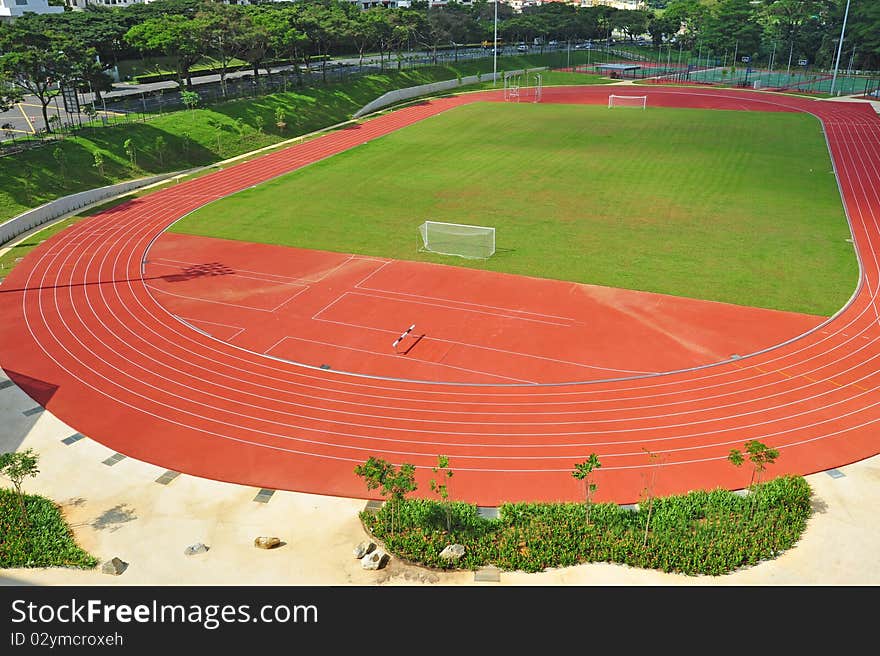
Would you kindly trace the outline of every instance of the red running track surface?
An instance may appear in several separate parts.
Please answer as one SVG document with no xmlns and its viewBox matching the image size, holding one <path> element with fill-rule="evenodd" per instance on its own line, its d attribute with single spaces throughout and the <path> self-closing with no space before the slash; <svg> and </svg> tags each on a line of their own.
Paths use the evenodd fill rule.
<svg viewBox="0 0 880 656">
<path fill-rule="evenodd" d="M 657 294 L 433 264 L 367 257 L 165 232 L 150 249 L 144 276 L 160 304 L 186 323 L 241 348 L 309 365 L 368 375 L 437 382 L 512 383 L 550 383 L 610 379 L 703 366 L 768 348 L 814 328 L 826 318 Z M 391 344 L 411 325 L 416 326 L 395 349 Z"/>
<path fill-rule="evenodd" d="M 500 99 L 500 92 L 466 95 L 417 105 L 126 203 L 84 221 L 50 239 L 13 270 L 0 289 L 0 364 L 31 396 L 77 430 L 129 456 L 195 475 L 262 487 L 358 497 L 368 496 L 352 468 L 372 455 L 418 466 L 419 494 L 429 495 L 427 482 L 438 453 L 447 455 L 456 474 L 452 496 L 488 506 L 512 500 L 579 500 L 580 488 L 569 472 L 592 451 L 600 457 L 597 500 L 637 501 L 651 466 L 646 450 L 662 456 L 655 493 L 667 494 L 718 487 L 743 488 L 750 475 L 725 461 L 729 450 L 755 438 L 780 449 L 781 457 L 770 473 L 812 473 L 878 454 L 880 328 L 877 308 L 880 189 L 880 119 L 867 104 L 828 102 L 734 90 L 640 87 L 650 106 L 811 112 L 823 122 L 861 263 L 860 283 L 851 303 L 831 320 L 802 337 L 756 355 L 697 370 L 617 381 L 559 385 L 449 385 L 364 378 L 283 362 L 213 339 L 174 319 L 148 289 L 141 263 L 152 241 L 175 219 L 205 203 L 463 103 Z M 545 88 L 543 101 L 606 104 L 607 88 Z"/>
</svg>

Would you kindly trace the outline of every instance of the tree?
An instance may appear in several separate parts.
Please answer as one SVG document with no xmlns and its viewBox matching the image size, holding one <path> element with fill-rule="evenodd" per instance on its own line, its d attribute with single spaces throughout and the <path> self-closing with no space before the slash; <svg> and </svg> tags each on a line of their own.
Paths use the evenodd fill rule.
<svg viewBox="0 0 880 656">
<path fill-rule="evenodd" d="M 575 479 L 584 481 L 586 514 L 587 523 L 590 524 L 590 516 L 592 495 L 597 488 L 596 484 L 592 482 L 593 471 L 600 468 L 601 464 L 596 453 L 591 453 L 588 457 L 586 461 L 576 464 L 572 475 Z"/>
<path fill-rule="evenodd" d="M 93 56 L 94 50 L 71 40 L 61 33 L 53 31 L 39 32 L 27 27 L 27 23 L 21 24 L 14 23 L 11 27 L 4 28 L 0 33 L 0 76 L 22 91 L 35 96 L 39 101 L 46 131 L 52 131 L 47 109 L 52 98 L 59 94 L 56 84 L 68 82 L 73 79 L 84 57 Z"/>
<path fill-rule="evenodd" d="M 157 157 L 159 161 L 160 167 L 164 167 L 164 160 L 165 154 L 167 150 L 167 143 L 163 136 L 159 135 L 160 136 L 156 136 L 154 143 L 154 149 L 156 153 Z"/>
<path fill-rule="evenodd" d="M 11 452 L 0 454 L 0 474 L 11 481 L 17 495 L 24 522 L 28 522 L 27 514 L 22 485 L 25 478 L 34 477 L 39 473 L 38 464 L 38 455 L 31 449 L 21 452 Z"/>
<path fill-rule="evenodd" d="M 453 476 L 453 472 L 449 467 L 449 460 L 447 456 L 441 455 L 438 458 L 438 466 L 431 468 L 434 474 L 440 474 L 440 481 L 433 479 L 430 482 L 430 487 L 440 498 L 445 510 L 447 526 L 447 532 L 451 533 L 451 508 L 449 501 L 448 482 Z"/>
<path fill-rule="evenodd" d="M 643 495 L 644 504 L 648 510 L 646 520 L 643 542 L 643 547 L 647 545 L 649 531 L 655 496 L 654 492 L 655 488 L 657 471 L 660 465 L 660 455 L 643 448 L 648 458 L 651 469 Z"/>
<path fill-rule="evenodd" d="M 125 140 L 123 144 L 123 148 L 129 158 L 131 164 L 134 168 L 136 165 L 136 147 L 131 138 Z"/>
<path fill-rule="evenodd" d="M 378 489 L 382 495 L 390 498 L 392 536 L 394 535 L 395 525 L 395 515 L 399 515 L 399 505 L 407 493 L 417 489 L 415 478 L 415 466 L 405 463 L 398 468 L 381 458 L 371 457 L 362 465 L 356 466 L 354 471 L 356 475 L 365 479 L 368 490 Z"/>
<path fill-rule="evenodd" d="M 105 162 L 103 154 L 99 151 L 93 151 L 93 157 L 94 161 L 93 165 L 98 171 L 100 176 L 104 178 L 104 164 Z"/>
<path fill-rule="evenodd" d="M 0 71 L 0 113 L 8 111 L 17 103 L 21 101 L 23 96 L 20 90 L 15 88 L 11 80 Z"/>
<path fill-rule="evenodd" d="M 752 440 L 745 443 L 746 457 L 752 464 L 753 468 L 748 488 L 749 490 L 753 490 L 753 485 L 760 485 L 766 466 L 774 463 L 779 456 L 778 450 L 769 447 L 757 440 Z M 734 466 L 739 467 L 744 463 L 745 459 L 742 453 L 736 449 L 732 449 L 728 455 L 728 459 Z"/>
<path fill-rule="evenodd" d="M 191 111 L 200 103 L 200 97 L 198 93 L 194 91 L 182 90 L 180 91 L 181 99 L 182 103 Z"/>
<path fill-rule="evenodd" d="M 283 108 L 279 106 L 280 107 L 276 107 L 274 115 L 275 117 L 275 124 L 278 129 L 282 131 L 287 127 L 286 116 Z"/>
<path fill-rule="evenodd" d="M 181 89 L 192 86 L 190 69 L 205 55 L 205 43 L 200 24 L 185 15 L 169 14 L 149 19 L 142 23 L 135 25 L 126 32 L 124 40 L 142 52 L 159 51 L 175 59 L 178 84 Z"/>
<path fill-rule="evenodd" d="M 212 55 L 220 64 L 220 85 L 224 99 L 228 97 L 228 92 L 226 80 L 229 67 L 233 59 L 245 50 L 242 39 L 243 15 L 241 6 L 235 5 L 230 5 L 208 0 L 202 5 L 193 22 L 193 29 L 200 35 L 204 42 L 204 50 Z"/>
<path fill-rule="evenodd" d="M 63 181 L 66 181 L 66 156 L 64 151 L 62 147 L 58 146 L 53 150 L 52 155 L 58 165 L 59 169 L 59 174 Z"/>
</svg>

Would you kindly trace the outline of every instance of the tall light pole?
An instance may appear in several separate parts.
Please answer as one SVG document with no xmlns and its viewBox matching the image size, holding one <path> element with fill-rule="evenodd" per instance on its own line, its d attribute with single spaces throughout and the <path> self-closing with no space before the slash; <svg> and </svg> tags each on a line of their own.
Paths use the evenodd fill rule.
<svg viewBox="0 0 880 656">
<path fill-rule="evenodd" d="M 494 5 L 494 27 L 493 50 L 493 87 L 496 86 L 497 72 L 497 52 L 498 48 L 497 44 L 498 42 L 497 38 L 498 4 L 499 0 L 495 0 Z"/>
<path fill-rule="evenodd" d="M 844 37 L 850 4 L 850 0 L 847 1 L 844 18 L 840 37 L 839 41 L 831 87 L 830 90 L 830 95 L 833 96 L 835 89 L 838 70 L 841 54 L 844 41 Z"/>
</svg>

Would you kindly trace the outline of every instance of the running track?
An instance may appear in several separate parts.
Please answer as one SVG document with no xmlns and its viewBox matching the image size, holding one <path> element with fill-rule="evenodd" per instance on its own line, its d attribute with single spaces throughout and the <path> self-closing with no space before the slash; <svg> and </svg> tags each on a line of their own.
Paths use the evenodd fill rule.
<svg viewBox="0 0 880 656">
<path fill-rule="evenodd" d="M 271 359 L 207 337 L 174 319 L 150 293 L 142 276 L 142 261 L 152 241 L 174 220 L 205 203 L 463 103 L 500 99 L 497 91 L 444 99 L 417 105 L 126 203 L 82 222 L 47 241 L 16 268 L 0 288 L 0 365 L 27 393 L 75 429 L 124 454 L 171 469 L 205 477 L 261 487 L 357 497 L 368 495 L 352 468 L 372 455 L 418 466 L 419 493 L 426 496 L 437 454 L 447 454 L 456 475 L 449 489 L 453 497 L 491 506 L 504 501 L 580 499 L 581 489 L 569 472 L 592 451 L 600 455 L 597 500 L 637 501 L 651 467 L 647 449 L 662 456 L 655 491 L 661 494 L 746 485 L 750 472 L 733 468 L 725 459 L 730 449 L 756 438 L 782 451 L 770 473 L 813 473 L 880 453 L 880 332 L 877 305 L 880 234 L 880 119 L 867 104 L 826 102 L 748 92 L 679 88 L 638 88 L 654 106 L 809 112 L 822 119 L 861 263 L 860 284 L 849 306 L 811 333 L 757 355 L 696 370 L 633 379 L 552 386 L 444 385 L 355 377 Z M 610 88 L 545 88 L 543 101 L 606 104 Z"/>
</svg>

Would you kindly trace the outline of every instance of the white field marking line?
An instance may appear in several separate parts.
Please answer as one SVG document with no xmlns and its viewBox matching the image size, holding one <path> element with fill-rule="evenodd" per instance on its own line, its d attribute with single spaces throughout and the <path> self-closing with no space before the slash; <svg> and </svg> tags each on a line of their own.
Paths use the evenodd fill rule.
<svg viewBox="0 0 880 656">
<path fill-rule="evenodd" d="M 303 283 L 297 282 L 279 281 L 262 278 L 252 275 L 245 275 L 234 269 L 231 273 L 226 273 L 219 275 L 210 274 L 206 275 L 197 274 L 192 276 L 193 279 L 200 278 L 230 276 L 283 286 L 307 287 L 308 285 Z M 179 264 L 169 264 L 156 260 L 149 260 L 148 263 L 151 266 L 171 268 L 179 272 L 180 275 L 189 275 L 181 269 Z M 200 266 L 195 263 L 191 266 Z M 207 263 L 201 263 L 202 265 Z"/>
<path fill-rule="evenodd" d="M 162 294 L 190 300 L 208 303 L 226 305 L 224 306 L 236 307 L 259 312 L 272 313 L 275 309 L 266 309 L 209 299 L 189 296 L 168 291 L 150 284 L 145 284 L 145 287 Z M 300 290 L 300 293 L 305 290 Z"/>
<path fill-rule="evenodd" d="M 238 336 L 242 332 L 246 329 L 235 325 L 227 324 L 200 319 L 196 319 L 185 317 L 180 316 L 179 318 L 185 321 L 198 323 L 202 323 L 219 326 L 233 328 L 238 328 L 237 332 L 225 339 L 231 340 Z"/>
<path fill-rule="evenodd" d="M 332 275 L 351 261 L 356 258 L 350 254 L 347 258 L 332 268 L 325 271 L 317 278 L 306 277 L 302 276 L 288 276 L 277 273 L 270 273 L 266 271 L 252 271 L 235 267 L 236 273 L 241 271 L 259 276 L 269 276 L 275 278 L 282 278 L 287 281 L 293 281 L 277 284 L 312 284 L 317 283 Z M 160 262 L 158 261 L 171 262 L 177 264 L 185 264 L 189 266 L 197 266 L 205 262 L 187 262 L 183 260 L 175 260 L 165 257 L 159 257 L 149 262 Z M 265 282 L 273 282 L 270 279 Z M 260 278 L 255 278 L 255 280 L 260 280 Z"/>
<path fill-rule="evenodd" d="M 286 276 L 265 272 L 242 269 L 235 267 L 235 274 L 244 277 L 248 277 L 265 282 L 272 282 L 276 284 L 309 284 L 315 282 L 306 278 Z M 197 266 L 204 263 L 181 261 L 168 258 L 149 258 L 149 264 L 179 268 L 181 265 L 190 266 Z M 272 278 L 280 278 L 283 280 L 272 280 Z M 266 276 L 264 279 L 259 276 Z M 252 274 L 245 276 L 242 274 Z"/>
<path fill-rule="evenodd" d="M 504 349 L 432 336 L 427 338 L 427 341 L 432 341 L 451 344 L 464 347 L 492 351 L 520 357 L 537 359 L 585 368 L 625 373 L 654 373 L 649 372 L 610 368 L 554 358 Z M 397 331 L 321 318 L 316 318 L 315 321 L 331 323 L 360 329 L 376 331 L 388 334 L 396 334 Z"/>
<path fill-rule="evenodd" d="M 398 356 L 381 353 L 374 351 L 331 343 L 305 338 L 293 336 L 286 336 L 264 352 L 265 353 L 275 348 L 282 342 L 287 339 L 312 343 L 330 347 L 353 351 L 370 354 L 375 356 L 396 358 L 394 359 L 401 361 Z M 471 373 L 483 375 L 494 378 L 498 378 L 520 382 L 531 382 L 524 380 L 483 371 L 469 369 L 439 362 L 433 362 L 413 357 L 408 360 L 414 360 L 422 364 L 445 367 Z M 358 414 L 358 416 L 370 416 L 366 415 Z"/>
<path fill-rule="evenodd" d="M 362 284 L 378 273 L 387 266 L 391 264 L 393 260 L 386 260 L 383 264 L 367 275 L 359 281 L 353 286 L 358 289 Z"/>
<path fill-rule="evenodd" d="M 412 303 L 418 305 L 422 305 L 441 308 L 447 310 L 480 314 L 506 319 L 551 325 L 570 328 L 572 324 L 565 324 L 537 319 L 506 315 L 495 312 L 490 312 L 468 308 L 457 307 L 407 298 L 408 299 L 401 299 L 391 298 L 378 294 L 361 291 L 350 291 L 343 292 L 338 300 L 347 295 L 361 296 L 373 299 L 378 299 L 403 303 Z M 313 319 L 329 308 L 325 307 L 319 312 L 312 316 Z"/>
<path fill-rule="evenodd" d="M 579 321 L 571 317 L 563 317 L 553 314 L 546 314 L 542 312 L 531 312 L 528 310 L 517 310 L 510 308 L 499 307 L 482 303 L 472 303 L 469 301 L 462 301 L 452 298 L 442 298 L 435 296 L 426 296 L 422 294 L 413 294 L 406 292 L 400 292 L 384 289 L 377 289 L 373 287 L 364 287 L 360 285 L 354 285 L 358 289 L 367 292 L 376 292 L 382 294 L 391 294 L 395 296 L 409 296 L 414 298 L 427 299 L 433 301 L 442 301 L 445 303 L 456 303 L 460 305 L 466 305 L 519 314 L 529 314 L 535 317 L 542 317 L 545 319 L 559 319 L 570 322 L 576 325 L 583 325 L 584 321 Z"/>
</svg>

